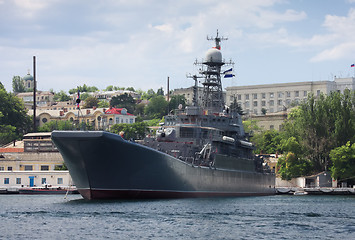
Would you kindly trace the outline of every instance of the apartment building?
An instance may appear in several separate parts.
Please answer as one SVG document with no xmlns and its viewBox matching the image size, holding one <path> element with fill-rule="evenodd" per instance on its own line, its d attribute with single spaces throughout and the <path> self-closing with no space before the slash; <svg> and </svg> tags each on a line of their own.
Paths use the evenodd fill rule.
<svg viewBox="0 0 355 240">
<path fill-rule="evenodd" d="M 318 97 L 321 93 L 328 94 L 332 91 L 338 91 L 342 92 L 346 89 L 355 90 L 355 78 L 335 78 L 335 81 L 315 81 L 286 83 L 266 84 L 260 85 L 240 86 L 226 87 L 226 105 L 230 105 L 230 103 L 234 101 L 234 97 L 247 115 L 263 115 L 265 112 L 270 113 L 275 113 L 284 111 L 293 106 L 305 100 L 309 94 L 313 94 Z"/>
</svg>

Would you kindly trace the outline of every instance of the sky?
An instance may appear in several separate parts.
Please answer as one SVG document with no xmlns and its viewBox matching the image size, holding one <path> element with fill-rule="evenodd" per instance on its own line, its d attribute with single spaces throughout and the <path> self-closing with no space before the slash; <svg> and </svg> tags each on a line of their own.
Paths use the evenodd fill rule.
<svg viewBox="0 0 355 240">
<path fill-rule="evenodd" d="M 111 85 L 146 90 L 151 89 L 156 90 L 161 87 L 166 91 L 168 76 L 170 80 L 170 89 L 189 87 L 193 85 L 193 80 L 185 75 L 198 73 L 198 67 L 193 64 L 195 60 L 202 61 L 207 50 L 215 45 L 213 41 L 207 41 L 206 36 L 215 37 L 218 28 L 219 35 L 229 39 L 221 43 L 223 58 L 227 61 L 231 60 L 235 63 L 233 70 L 236 77 L 222 81 L 223 87 L 292 82 L 332 80 L 336 77 L 352 77 L 355 73 L 355 68 L 350 67 L 355 61 L 355 0 L 169 0 L 0 0 L 0 81 L 8 91 L 12 91 L 12 76 L 25 76 L 29 71 L 33 75 L 33 56 L 36 56 L 36 67 L 37 89 L 45 91 L 52 89 L 57 92 L 61 90 L 67 91 L 81 85 L 95 86 L 102 90 Z"/>
</svg>

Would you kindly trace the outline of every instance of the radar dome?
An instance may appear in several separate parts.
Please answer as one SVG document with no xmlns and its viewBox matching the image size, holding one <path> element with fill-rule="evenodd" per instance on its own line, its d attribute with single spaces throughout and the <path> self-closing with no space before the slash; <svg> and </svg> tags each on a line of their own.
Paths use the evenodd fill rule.
<svg viewBox="0 0 355 240">
<path fill-rule="evenodd" d="M 205 62 L 210 62 L 221 63 L 222 61 L 222 56 L 221 52 L 217 49 L 216 48 L 213 48 L 209 49 L 206 53 L 205 58 Z"/>
</svg>

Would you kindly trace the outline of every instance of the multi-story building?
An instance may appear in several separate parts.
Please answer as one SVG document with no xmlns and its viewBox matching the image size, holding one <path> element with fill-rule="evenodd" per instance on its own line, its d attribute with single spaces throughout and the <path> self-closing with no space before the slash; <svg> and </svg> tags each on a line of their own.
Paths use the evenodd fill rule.
<svg viewBox="0 0 355 240">
<path fill-rule="evenodd" d="M 264 84 L 260 85 L 241 86 L 227 87 L 226 90 L 227 95 L 226 104 L 229 105 L 235 100 L 239 103 L 243 110 L 248 115 L 261 115 L 265 113 L 274 113 L 284 111 L 292 106 L 296 105 L 307 98 L 308 94 L 313 94 L 318 97 L 321 93 L 328 94 L 332 91 L 338 91 L 342 92 L 347 88 L 351 90 L 355 89 L 355 78 L 335 78 L 334 81 L 297 82 L 289 83 Z"/>
<path fill-rule="evenodd" d="M 63 108 L 63 110 L 52 110 L 38 109 L 36 112 L 37 126 L 41 127 L 46 123 L 52 121 L 70 121 L 75 126 L 79 127 L 79 124 L 85 124 L 91 126 L 94 130 L 105 129 L 109 129 L 112 125 L 120 123 L 125 123 L 130 124 L 135 123 L 136 116 L 127 112 L 127 109 L 123 108 L 95 108 L 90 109 L 76 109 L 68 110 L 68 108 Z M 33 115 L 33 110 L 29 110 L 28 113 L 29 115 Z"/>
<path fill-rule="evenodd" d="M 51 133 L 32 133 L 25 135 L 23 141 L 19 141 L 12 143 L 7 146 L 0 148 L 0 188 L 5 188 L 5 189 L 31 186 L 41 186 L 45 184 L 49 185 L 66 187 L 73 184 L 70 176 L 68 170 L 58 170 L 63 168 L 63 158 L 53 143 L 50 138 Z"/>
<path fill-rule="evenodd" d="M 36 106 L 40 107 L 44 107 L 53 104 L 54 102 L 53 97 L 54 99 L 54 94 L 48 91 L 37 91 L 36 94 Z M 16 96 L 22 99 L 27 109 L 32 109 L 33 107 L 33 92 L 25 92 L 21 93 L 18 93 Z"/>
<path fill-rule="evenodd" d="M 185 97 L 186 103 L 187 105 L 191 105 L 193 101 L 193 85 L 192 87 L 184 88 L 174 89 L 171 95 L 172 96 L 174 96 L 181 95 Z M 197 96 L 197 101 L 199 105 L 203 105 L 202 104 L 203 88 L 202 87 L 198 87 Z"/>
<path fill-rule="evenodd" d="M 173 91 L 172 96 L 177 95 L 181 95 L 185 97 L 187 106 L 192 104 L 194 95 L 193 90 L 193 85 L 192 87 L 175 89 Z M 202 104 L 203 98 L 202 100 L 203 92 L 203 87 L 198 87 L 197 96 L 197 101 L 199 105 L 203 105 Z M 226 94 L 225 92 L 222 93 L 225 102 Z"/>
</svg>

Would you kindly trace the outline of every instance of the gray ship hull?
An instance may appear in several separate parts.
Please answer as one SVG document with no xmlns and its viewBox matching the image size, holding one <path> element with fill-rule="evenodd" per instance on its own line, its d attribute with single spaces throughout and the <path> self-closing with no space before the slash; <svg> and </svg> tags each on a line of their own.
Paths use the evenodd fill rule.
<svg viewBox="0 0 355 240">
<path fill-rule="evenodd" d="M 85 132 L 81 131 L 54 131 L 51 138 L 61 153 L 79 192 L 85 199 L 127 199 L 150 198 L 176 198 L 199 197 L 237 196 L 270 195 L 275 194 L 275 175 L 267 174 L 257 172 L 232 170 L 198 166 L 180 160 L 172 156 L 142 145 L 122 139 L 120 136 L 106 132 L 100 131 Z"/>
</svg>

